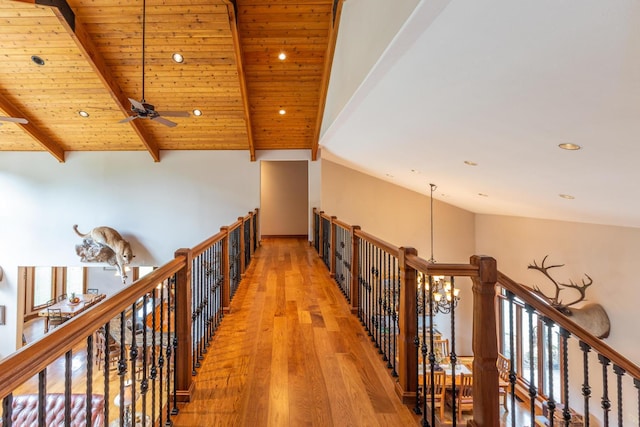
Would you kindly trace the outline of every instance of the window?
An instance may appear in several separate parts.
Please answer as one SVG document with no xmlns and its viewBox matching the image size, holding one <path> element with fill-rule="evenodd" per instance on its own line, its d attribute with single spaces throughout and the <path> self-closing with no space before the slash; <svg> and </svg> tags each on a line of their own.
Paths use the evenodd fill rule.
<svg viewBox="0 0 640 427">
<path fill-rule="evenodd" d="M 561 401 L 562 397 L 561 379 L 562 375 L 560 343 L 560 329 L 556 324 L 550 329 L 536 313 L 530 314 L 526 309 L 523 302 L 515 298 L 513 302 L 513 333 L 510 324 L 510 304 L 504 291 L 498 297 L 502 300 L 499 306 L 500 350 L 507 358 L 511 358 L 511 348 L 513 344 L 514 354 L 514 367 L 518 381 L 526 386 L 533 384 L 537 389 L 540 396 L 548 399 L 553 389 L 553 397 L 555 401 Z M 549 375 L 549 333 L 551 337 L 551 382 Z"/>
<path fill-rule="evenodd" d="M 46 305 L 48 301 L 54 298 L 53 293 L 53 271 L 52 267 L 35 267 L 33 271 L 33 306 L 36 307 Z"/>
<path fill-rule="evenodd" d="M 65 288 L 67 295 L 76 294 L 81 294 L 85 293 L 85 267 L 66 267 L 65 280 Z"/>
</svg>

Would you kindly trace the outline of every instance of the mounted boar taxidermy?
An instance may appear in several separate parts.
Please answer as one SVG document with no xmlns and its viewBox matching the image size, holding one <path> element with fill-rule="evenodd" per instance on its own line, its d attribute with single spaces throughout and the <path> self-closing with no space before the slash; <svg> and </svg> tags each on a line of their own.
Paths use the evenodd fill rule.
<svg viewBox="0 0 640 427">
<path fill-rule="evenodd" d="M 73 228 L 76 233 L 84 239 L 83 245 L 76 245 L 76 252 L 81 258 L 81 262 L 105 262 L 116 266 L 124 284 L 127 278 L 125 266 L 129 264 L 134 256 L 130 245 L 128 241 L 124 240 L 118 232 L 112 228 L 104 226 L 97 227 L 93 229 L 88 233 L 82 233 L 78 230 L 78 226 L 74 224 Z"/>
<path fill-rule="evenodd" d="M 535 285 L 532 291 L 540 296 L 552 306 L 588 331 L 599 338 L 605 338 L 609 336 L 610 328 L 610 322 L 607 314 L 603 307 L 599 304 L 591 303 L 586 304 L 578 308 L 571 306 L 585 300 L 586 294 L 586 289 L 593 284 L 593 280 L 585 273 L 586 279 L 582 279 L 582 284 L 577 284 L 570 280 L 568 284 L 558 282 L 549 274 L 549 270 L 554 268 L 563 267 L 565 264 L 545 266 L 545 262 L 548 256 L 544 257 L 540 266 L 535 261 L 527 268 L 539 271 L 552 282 L 555 287 L 555 293 L 553 297 L 547 296 Z M 572 302 L 564 303 L 560 298 L 560 292 L 566 289 L 572 289 L 578 292 L 578 296 Z"/>
</svg>

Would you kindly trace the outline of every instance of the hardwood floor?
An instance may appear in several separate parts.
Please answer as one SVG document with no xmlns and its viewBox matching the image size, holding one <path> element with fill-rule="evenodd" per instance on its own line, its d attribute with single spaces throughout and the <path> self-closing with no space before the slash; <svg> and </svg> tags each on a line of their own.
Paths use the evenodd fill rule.
<svg viewBox="0 0 640 427">
<path fill-rule="evenodd" d="M 356 317 L 350 313 L 345 298 L 330 279 L 321 261 L 304 239 L 273 238 L 264 241 L 231 304 L 231 310 L 224 320 L 196 378 L 196 390 L 193 402 L 181 408 L 174 422 L 175 426 L 399 426 L 418 425 L 418 418 L 405 406 L 401 404 L 393 389 L 393 381 Z"/>
</svg>

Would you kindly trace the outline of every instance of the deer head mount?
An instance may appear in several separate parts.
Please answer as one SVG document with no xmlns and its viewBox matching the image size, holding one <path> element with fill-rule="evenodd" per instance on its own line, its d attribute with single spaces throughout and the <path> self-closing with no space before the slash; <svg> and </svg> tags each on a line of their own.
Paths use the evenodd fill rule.
<svg viewBox="0 0 640 427">
<path fill-rule="evenodd" d="M 570 314 L 569 306 L 573 305 L 586 299 L 586 289 L 594 283 L 590 276 L 585 273 L 586 279 L 582 278 L 582 284 L 578 285 L 571 280 L 567 283 L 561 283 L 556 280 L 549 274 L 549 270 L 555 268 L 563 267 L 564 264 L 551 265 L 547 266 L 545 265 L 548 255 L 543 258 L 540 267 L 535 261 L 527 267 L 539 271 L 552 282 L 555 287 L 555 294 L 552 298 L 546 295 L 536 286 L 534 286 L 533 291 L 549 302 L 552 306 L 565 314 Z M 565 289 L 574 289 L 579 292 L 579 297 L 576 299 L 568 303 L 564 303 L 560 298 L 560 292 Z"/>
<path fill-rule="evenodd" d="M 585 273 L 586 278 L 582 279 L 581 284 L 577 284 L 571 280 L 567 283 L 562 283 L 553 278 L 548 271 L 554 268 L 563 267 L 565 264 L 545 265 L 548 255 L 543 258 L 540 266 L 535 261 L 527 268 L 539 271 L 552 282 L 555 287 L 555 293 L 553 297 L 548 296 L 541 291 L 537 286 L 533 286 L 533 292 L 540 296 L 552 306 L 565 315 L 571 317 L 574 322 L 582 326 L 599 338 L 605 338 L 609 335 L 610 329 L 610 324 L 608 316 L 605 310 L 600 304 L 587 304 L 579 308 L 569 308 L 573 305 L 585 300 L 587 288 L 593 284 L 592 278 Z M 566 289 L 572 289 L 578 292 L 579 296 L 575 299 L 565 304 L 560 298 L 561 291 Z"/>
</svg>

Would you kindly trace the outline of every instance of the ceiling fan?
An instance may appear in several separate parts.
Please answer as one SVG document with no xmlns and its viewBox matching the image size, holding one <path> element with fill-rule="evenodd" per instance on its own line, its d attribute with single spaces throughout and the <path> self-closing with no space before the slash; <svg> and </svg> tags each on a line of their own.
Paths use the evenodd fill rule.
<svg viewBox="0 0 640 427">
<path fill-rule="evenodd" d="M 2 125 L 2 121 L 10 122 L 15 123 L 24 124 L 28 124 L 28 120 L 23 118 L 19 118 L 9 117 L 0 116 L 0 126 Z"/>
<path fill-rule="evenodd" d="M 178 124 L 162 117 L 190 117 L 189 113 L 185 111 L 166 111 L 164 112 L 156 111 L 154 105 L 147 103 L 145 99 L 145 38 L 146 16 L 146 0 L 143 0 L 142 23 L 142 97 L 140 101 L 138 101 L 132 98 L 128 98 L 131 104 L 131 110 L 135 114 L 120 121 L 119 123 L 125 123 L 137 119 L 149 119 L 165 125 L 169 127 L 174 127 Z"/>
</svg>

